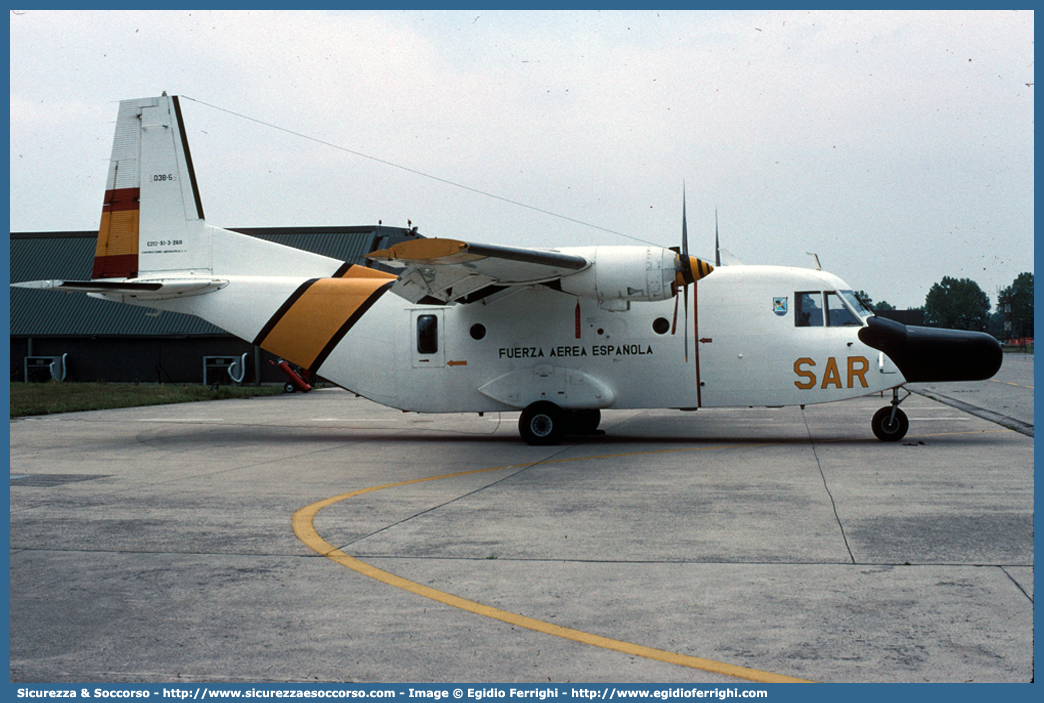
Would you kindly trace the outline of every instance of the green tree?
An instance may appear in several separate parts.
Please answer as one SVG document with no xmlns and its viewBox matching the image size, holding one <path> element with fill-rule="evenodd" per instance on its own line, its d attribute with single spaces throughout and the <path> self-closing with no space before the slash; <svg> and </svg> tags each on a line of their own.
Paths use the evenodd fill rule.
<svg viewBox="0 0 1044 703">
<path fill-rule="evenodd" d="M 882 300 L 874 304 L 873 308 L 877 311 L 891 311 L 895 310 L 895 307 L 886 301 Z"/>
<path fill-rule="evenodd" d="M 996 310 L 991 314 L 986 332 L 999 340 L 1003 342 L 1011 338 L 1012 335 L 1010 331 L 1005 331 L 1005 324 L 1004 313 Z"/>
<path fill-rule="evenodd" d="M 941 282 L 934 284 L 927 295 L 924 306 L 925 324 L 929 326 L 976 331 L 986 331 L 988 325 L 991 305 L 989 298 L 976 282 L 969 279 L 955 279 L 951 277 L 944 277 Z"/>
<path fill-rule="evenodd" d="M 1010 322 L 1010 326 L 1004 326 L 1004 337 L 1013 338 L 1033 337 L 1034 331 L 1034 274 L 1030 272 L 1025 272 L 1018 275 L 1010 287 L 1002 289 L 998 296 L 998 311 L 1005 322 Z"/>
</svg>

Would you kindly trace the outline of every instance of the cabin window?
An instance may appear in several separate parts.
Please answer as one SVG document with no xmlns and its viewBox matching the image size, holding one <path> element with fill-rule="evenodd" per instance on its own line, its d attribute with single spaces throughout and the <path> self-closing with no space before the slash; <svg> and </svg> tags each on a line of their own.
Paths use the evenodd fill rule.
<svg viewBox="0 0 1044 703">
<path fill-rule="evenodd" d="M 417 317 L 417 351 L 421 354 L 434 354 L 438 352 L 438 320 L 436 315 L 421 315 Z"/>
<path fill-rule="evenodd" d="M 862 326 L 861 322 L 849 309 L 845 304 L 839 294 L 831 291 L 826 293 L 827 326 Z"/>
<path fill-rule="evenodd" d="M 822 295 L 820 291 L 812 292 L 796 292 L 794 297 L 795 301 L 795 326 L 799 327 L 818 326 L 823 326 L 824 322 L 824 318 L 822 304 Z"/>
</svg>

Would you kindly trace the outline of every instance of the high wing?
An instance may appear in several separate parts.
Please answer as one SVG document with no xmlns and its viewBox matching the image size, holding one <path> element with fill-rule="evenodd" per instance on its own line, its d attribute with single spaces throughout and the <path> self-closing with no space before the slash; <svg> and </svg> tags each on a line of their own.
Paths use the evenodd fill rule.
<svg viewBox="0 0 1044 703">
<path fill-rule="evenodd" d="M 554 250 L 530 249 L 474 244 L 456 240 L 435 238 L 408 241 L 365 255 L 370 259 L 402 271 L 391 291 L 412 302 L 431 303 L 475 302 L 509 287 L 555 282 L 563 277 L 580 272 L 592 266 L 593 262 L 584 256 L 563 253 Z"/>
</svg>

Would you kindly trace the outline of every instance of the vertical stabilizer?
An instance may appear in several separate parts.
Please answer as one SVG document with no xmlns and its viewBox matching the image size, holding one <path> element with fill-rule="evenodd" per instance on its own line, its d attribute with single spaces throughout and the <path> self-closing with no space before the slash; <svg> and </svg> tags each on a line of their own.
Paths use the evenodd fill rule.
<svg viewBox="0 0 1044 703">
<path fill-rule="evenodd" d="M 197 188 L 177 97 L 162 97 L 123 101 L 120 105 L 92 274 L 92 278 L 133 278 L 145 273 L 172 271 L 187 272 L 209 272 L 211 267 L 210 235 L 205 231 L 203 210 Z"/>
</svg>

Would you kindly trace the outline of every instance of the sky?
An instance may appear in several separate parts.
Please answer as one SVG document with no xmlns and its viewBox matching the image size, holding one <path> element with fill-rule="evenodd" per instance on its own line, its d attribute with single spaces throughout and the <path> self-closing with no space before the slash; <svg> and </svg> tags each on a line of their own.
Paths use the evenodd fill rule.
<svg viewBox="0 0 1044 703">
<path fill-rule="evenodd" d="M 1034 271 L 1033 12 L 685 11 L 155 11 L 11 11 L 11 231 L 90 230 L 98 226 L 118 101 L 169 93 L 183 96 L 183 112 L 208 223 L 226 228 L 412 223 L 426 236 L 526 247 L 680 243 L 684 190 L 691 253 L 713 261 L 715 217 L 723 247 L 740 263 L 814 267 L 812 254 L 854 288 L 901 308 L 921 306 L 930 287 L 945 276 L 976 280 L 992 300 L 1023 271 Z"/>
</svg>

